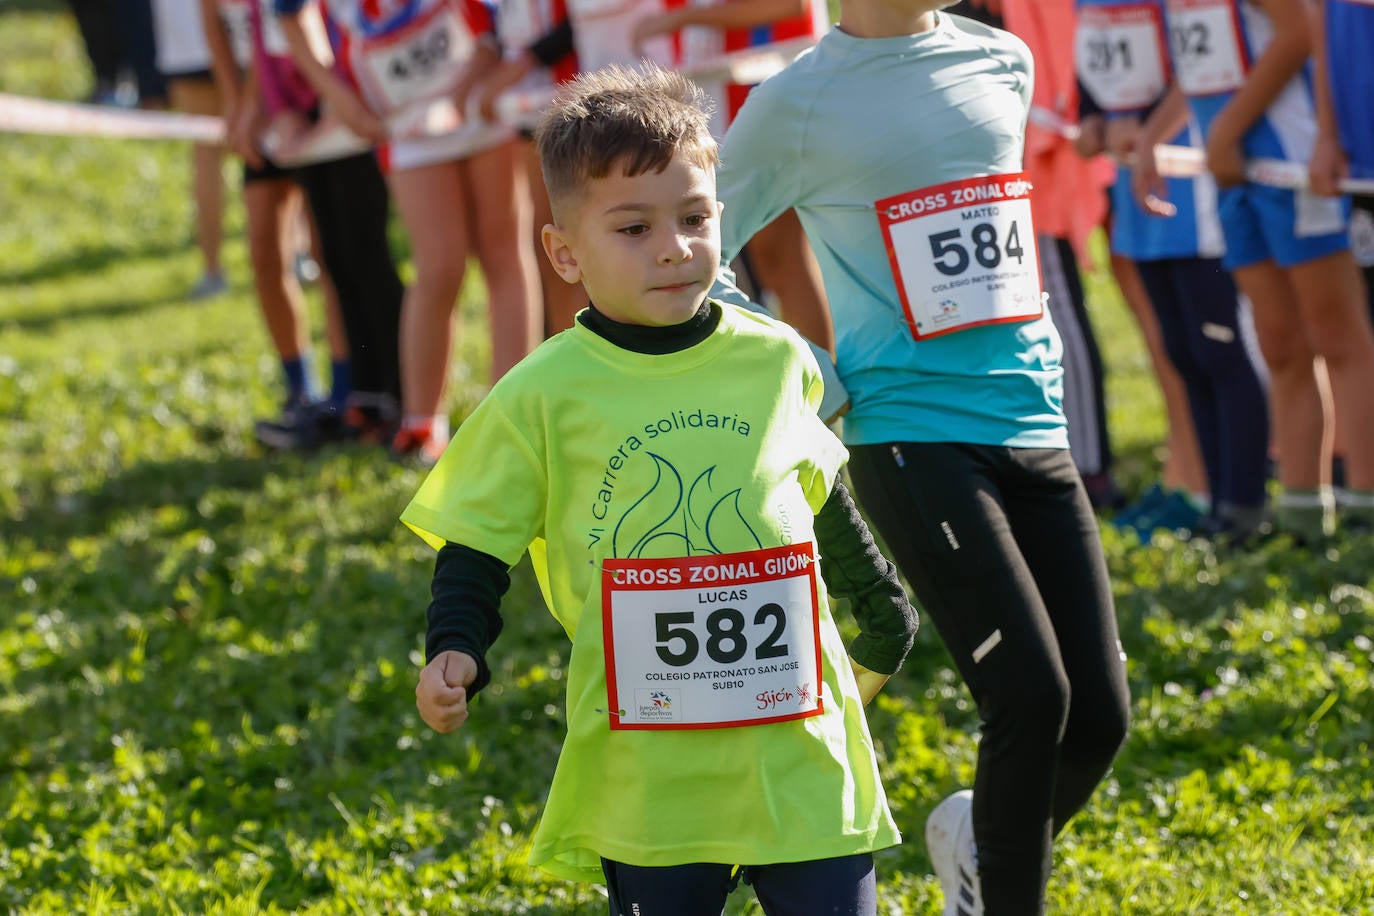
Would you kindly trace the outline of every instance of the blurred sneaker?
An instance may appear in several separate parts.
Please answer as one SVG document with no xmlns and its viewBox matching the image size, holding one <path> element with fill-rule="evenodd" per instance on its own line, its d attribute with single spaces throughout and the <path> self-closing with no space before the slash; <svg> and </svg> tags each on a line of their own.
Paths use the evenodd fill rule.
<svg viewBox="0 0 1374 916">
<path fill-rule="evenodd" d="M 191 288 L 187 294 L 187 298 L 194 301 L 205 300 L 220 295 L 228 289 L 227 283 L 221 273 L 205 273 Z"/>
<path fill-rule="evenodd" d="M 397 421 L 383 416 L 377 409 L 354 406 L 350 406 L 345 412 L 343 422 L 347 439 L 361 445 L 389 445 L 393 440 L 397 432 Z"/>
<path fill-rule="evenodd" d="M 1142 514 L 1133 524 L 1143 540 L 1147 540 L 1152 532 L 1157 530 L 1182 531 L 1190 531 L 1200 525 L 1204 517 L 1203 513 L 1193 501 L 1183 491 L 1175 490 L 1170 492 L 1148 513 Z"/>
<path fill-rule="evenodd" d="M 288 402 L 278 419 L 258 421 L 255 425 L 255 436 L 260 444 L 273 449 L 302 451 L 314 449 L 331 442 L 342 441 L 348 437 L 343 418 L 338 410 L 324 402 L 298 402 Z"/>
<path fill-rule="evenodd" d="M 397 432 L 391 443 L 390 454 L 394 460 L 406 464 L 426 468 L 433 467 L 441 456 L 447 443 L 441 442 L 427 429 L 408 428 L 403 426 Z"/>
<path fill-rule="evenodd" d="M 1134 528 L 1140 518 L 1153 512 L 1164 500 L 1169 493 L 1157 481 L 1137 500 L 1112 517 L 1111 523 L 1118 528 Z"/>
<path fill-rule="evenodd" d="M 1210 541 L 1219 549 L 1244 549 L 1258 546 L 1272 537 L 1276 533 L 1272 522 L 1261 512 L 1257 516 L 1244 519 L 1222 515 L 1210 515 L 1203 518 L 1189 533 L 1190 538 L 1198 538 Z"/>
<path fill-rule="evenodd" d="M 119 106 L 118 84 L 107 80 L 98 80 L 96 85 L 90 94 L 83 100 L 86 105 Z"/>
<path fill-rule="evenodd" d="M 972 819 L 972 790 L 961 790 L 951 795 L 933 809 L 926 822 L 925 833 L 928 852 L 937 877 L 941 883 L 945 902 L 942 916 L 982 916 L 983 910 Z"/>
</svg>

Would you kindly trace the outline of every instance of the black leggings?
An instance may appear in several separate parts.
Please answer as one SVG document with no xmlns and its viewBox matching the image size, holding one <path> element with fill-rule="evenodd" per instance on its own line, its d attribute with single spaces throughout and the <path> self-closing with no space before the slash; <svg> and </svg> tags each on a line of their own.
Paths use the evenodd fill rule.
<svg viewBox="0 0 1374 916">
<path fill-rule="evenodd" d="M 354 388 L 361 395 L 384 395 L 400 403 L 399 322 L 404 289 L 392 257 L 388 237 L 389 194 L 376 162 L 369 152 L 343 159 L 301 167 L 294 174 L 306 195 L 319 233 L 323 260 L 337 292 L 349 346 L 349 358 Z"/>
<path fill-rule="evenodd" d="M 876 882 L 872 854 L 861 854 L 806 862 L 748 866 L 738 870 L 729 865 L 705 863 L 658 867 L 633 866 L 602 858 L 610 905 L 610 916 L 718 916 L 723 910 L 727 898 L 742 876 L 753 888 L 767 916 L 875 916 L 877 911 Z"/>
<path fill-rule="evenodd" d="M 942 638 L 977 703 L 983 727 L 974 782 L 973 815 L 986 916 L 1040 914 L 1050 867 L 1052 838 L 1087 801 L 1126 737 L 1130 699 L 1107 571 L 1093 511 L 1068 451 L 945 443 L 851 445 L 849 471 L 857 498 Z"/>
<path fill-rule="evenodd" d="M 1265 501 L 1269 431 L 1267 393 L 1247 344 L 1239 296 L 1231 277 L 1216 259 L 1178 258 L 1136 262 L 1138 270 L 1157 317 L 1167 355 L 1184 384 L 1215 511 L 1224 516 L 1226 508 L 1259 508 Z"/>
</svg>

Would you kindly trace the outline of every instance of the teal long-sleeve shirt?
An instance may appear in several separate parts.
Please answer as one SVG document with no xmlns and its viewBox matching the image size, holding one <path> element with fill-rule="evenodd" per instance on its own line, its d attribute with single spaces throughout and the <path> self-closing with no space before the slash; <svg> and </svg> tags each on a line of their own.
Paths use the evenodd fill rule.
<svg viewBox="0 0 1374 916">
<path fill-rule="evenodd" d="M 951 441 L 1021 447 L 1068 447 L 1062 403 L 1061 341 L 1050 317 L 1052 302 L 1040 318 L 979 326 L 918 340 L 910 333 L 875 202 L 968 177 L 1019 174 L 1032 84 L 1031 56 L 1024 43 L 1010 34 L 941 12 L 932 31 L 910 36 L 861 40 L 835 28 L 820 43 L 752 92 L 724 139 L 718 176 L 724 260 L 732 259 L 751 236 L 788 208 L 796 208 L 820 264 L 836 332 L 836 368 L 853 404 L 842 425 L 848 445 L 901 441 Z M 1034 232 L 1020 228 L 1018 244 L 1034 247 Z"/>
</svg>

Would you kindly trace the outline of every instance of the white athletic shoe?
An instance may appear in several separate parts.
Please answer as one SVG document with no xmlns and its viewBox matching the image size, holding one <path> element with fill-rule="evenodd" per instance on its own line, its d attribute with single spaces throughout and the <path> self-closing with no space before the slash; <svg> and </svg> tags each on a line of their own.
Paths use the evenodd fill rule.
<svg viewBox="0 0 1374 916">
<path fill-rule="evenodd" d="M 972 790 L 962 790 L 952 794 L 938 805 L 928 817 L 925 829 L 927 848 L 935 872 L 941 883 L 945 899 L 943 916 L 982 916 L 983 912 L 972 818 Z"/>
</svg>

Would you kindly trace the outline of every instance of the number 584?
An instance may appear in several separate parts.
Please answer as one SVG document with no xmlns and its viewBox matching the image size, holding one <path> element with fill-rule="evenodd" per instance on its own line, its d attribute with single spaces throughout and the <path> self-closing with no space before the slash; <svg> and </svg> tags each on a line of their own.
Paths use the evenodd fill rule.
<svg viewBox="0 0 1374 916">
<path fill-rule="evenodd" d="M 1004 255 L 1020 264 L 1025 254 L 1020 242 L 1018 224 L 1014 219 L 1010 224 L 1005 242 L 999 242 L 997 226 L 984 222 L 975 224 L 970 231 L 970 240 L 972 244 L 972 257 L 985 269 L 995 269 L 1001 262 Z M 970 267 L 970 248 L 963 243 L 962 229 L 957 228 L 932 234 L 928 237 L 935 268 L 945 276 L 957 276 Z"/>
</svg>

